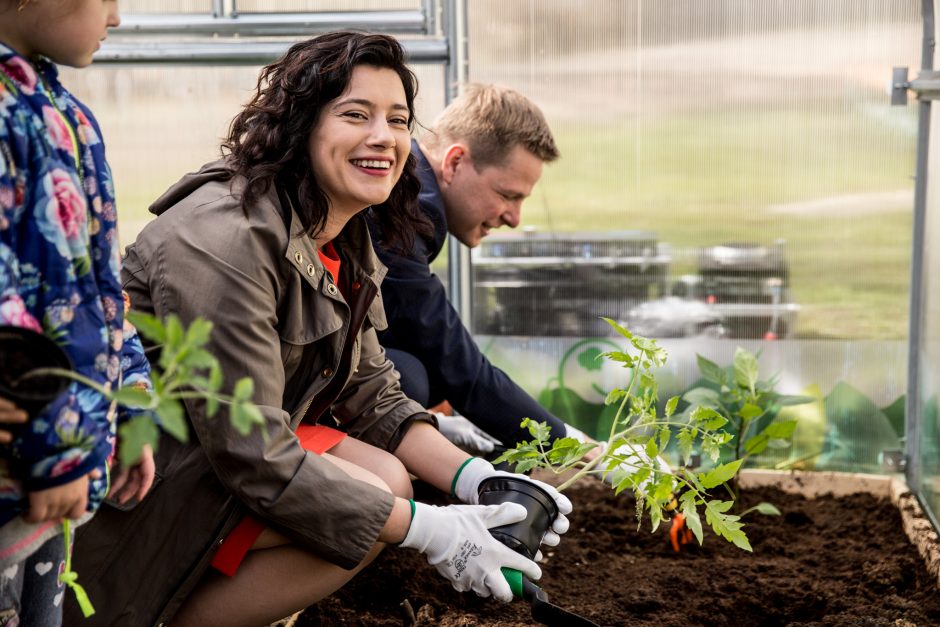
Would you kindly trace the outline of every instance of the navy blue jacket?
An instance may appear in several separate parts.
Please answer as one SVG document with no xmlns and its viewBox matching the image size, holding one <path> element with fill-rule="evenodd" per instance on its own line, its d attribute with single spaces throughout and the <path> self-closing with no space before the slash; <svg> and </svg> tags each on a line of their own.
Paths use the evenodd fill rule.
<svg viewBox="0 0 940 627">
<path fill-rule="evenodd" d="M 432 396 L 448 400 L 452 407 L 479 427 L 508 446 L 532 437 L 518 425 L 527 417 L 551 424 L 552 438 L 565 437 L 565 425 L 561 420 L 539 404 L 482 354 L 448 299 L 442 281 L 430 270 L 430 264 L 441 251 L 447 237 L 447 224 L 443 199 L 433 171 L 416 142 L 412 142 L 412 153 L 417 159 L 417 173 L 421 183 L 419 201 L 421 209 L 434 225 L 433 240 L 417 237 L 411 253 L 405 256 L 381 247 L 378 226 L 370 219 L 373 243 L 380 260 L 390 269 L 382 284 L 382 292 L 389 328 L 379 336 L 381 345 L 409 353 L 421 361 L 428 373 Z"/>
</svg>

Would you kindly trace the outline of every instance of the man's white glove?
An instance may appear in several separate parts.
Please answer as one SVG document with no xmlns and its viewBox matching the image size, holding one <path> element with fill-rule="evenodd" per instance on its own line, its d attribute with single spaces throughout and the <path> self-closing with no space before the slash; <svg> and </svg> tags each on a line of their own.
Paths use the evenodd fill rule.
<svg viewBox="0 0 940 627">
<path fill-rule="evenodd" d="M 472 589 L 479 597 L 493 596 L 503 602 L 511 601 L 513 596 L 510 586 L 500 569 L 504 567 L 519 571 L 532 581 L 541 578 L 541 570 L 537 564 L 504 545 L 489 533 L 490 528 L 516 523 L 527 518 L 524 506 L 514 503 L 504 503 L 500 505 L 455 505 L 440 507 L 415 502 L 414 515 L 407 535 L 399 546 L 415 549 L 425 554 L 429 563 L 441 574 L 450 581 L 456 590 L 462 592 Z"/>
<path fill-rule="evenodd" d="M 625 478 L 636 473 L 640 468 L 653 466 L 665 474 L 673 474 L 672 469 L 662 456 L 658 456 L 653 460 L 647 455 L 644 447 L 631 444 L 623 444 L 612 453 L 621 459 L 620 463 L 613 466 L 609 472 L 605 472 L 602 477 L 605 482 L 612 485 L 616 485 Z M 648 478 L 639 483 L 638 487 L 643 490 L 654 477 L 651 473 Z M 607 469 L 604 465 L 597 468 Z"/>
<path fill-rule="evenodd" d="M 459 447 L 482 453 L 489 453 L 494 451 L 497 445 L 501 445 L 500 441 L 491 436 L 462 416 L 449 416 L 435 411 L 440 432 L 451 442 Z"/>
<path fill-rule="evenodd" d="M 529 482 L 538 486 L 543 489 L 553 498 L 559 511 L 551 526 L 542 539 L 542 543 L 548 546 L 557 546 L 560 541 L 560 535 L 566 532 L 569 527 L 569 522 L 566 517 L 572 510 L 572 505 L 569 499 L 560 493 L 553 487 L 545 483 L 520 474 L 510 473 L 496 470 L 489 462 L 480 458 L 471 458 L 460 470 L 455 478 L 453 485 L 453 494 L 464 503 L 479 504 L 479 486 L 482 481 L 491 477 L 509 477 Z"/>
</svg>

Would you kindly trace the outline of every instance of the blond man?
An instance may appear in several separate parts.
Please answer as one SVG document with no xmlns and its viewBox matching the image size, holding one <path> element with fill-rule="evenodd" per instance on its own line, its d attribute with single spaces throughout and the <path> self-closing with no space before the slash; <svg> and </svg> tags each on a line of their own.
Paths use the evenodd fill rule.
<svg viewBox="0 0 940 627">
<path fill-rule="evenodd" d="M 429 267 L 443 248 L 448 232 L 468 247 L 474 247 L 495 228 L 519 226 L 521 207 L 541 176 L 543 166 L 560 156 L 549 127 L 537 106 L 515 90 L 489 85 L 469 85 L 461 96 L 448 106 L 420 140 L 412 142 L 411 153 L 417 160 L 417 172 L 422 185 L 418 203 L 435 228 L 432 237 L 419 237 L 411 251 L 401 252 L 382 246 L 382 234 L 372 222 L 372 238 L 380 258 L 390 270 L 381 287 L 389 327 L 379 338 L 402 377 L 402 387 L 406 394 L 429 408 L 445 400 L 467 420 L 441 418 L 441 431 L 457 444 L 486 453 L 500 445 L 509 446 L 529 437 L 519 426 L 525 416 L 550 423 L 553 438 L 580 434 L 534 400 L 482 354 L 448 300 L 442 283 Z"/>
</svg>

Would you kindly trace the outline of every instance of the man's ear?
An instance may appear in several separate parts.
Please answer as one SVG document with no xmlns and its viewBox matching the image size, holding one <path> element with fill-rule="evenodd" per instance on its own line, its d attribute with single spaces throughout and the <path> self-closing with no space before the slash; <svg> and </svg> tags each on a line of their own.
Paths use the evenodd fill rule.
<svg viewBox="0 0 940 627">
<path fill-rule="evenodd" d="M 465 145 L 457 143 L 451 145 L 445 150 L 442 162 L 442 178 L 448 185 L 452 181 L 458 167 L 466 166 L 469 159 L 469 150 Z"/>
</svg>

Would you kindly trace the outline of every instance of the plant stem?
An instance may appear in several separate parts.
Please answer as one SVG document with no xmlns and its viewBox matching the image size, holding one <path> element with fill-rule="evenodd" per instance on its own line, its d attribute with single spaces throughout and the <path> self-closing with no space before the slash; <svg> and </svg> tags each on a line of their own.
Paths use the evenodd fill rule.
<svg viewBox="0 0 940 627">
<path fill-rule="evenodd" d="M 82 384 L 98 392 L 107 399 L 111 401 L 111 392 L 99 383 L 89 378 L 74 371 L 60 368 L 39 368 L 33 370 L 14 381 L 13 386 L 31 378 L 49 376 L 58 377 L 72 380 Z"/>
</svg>

